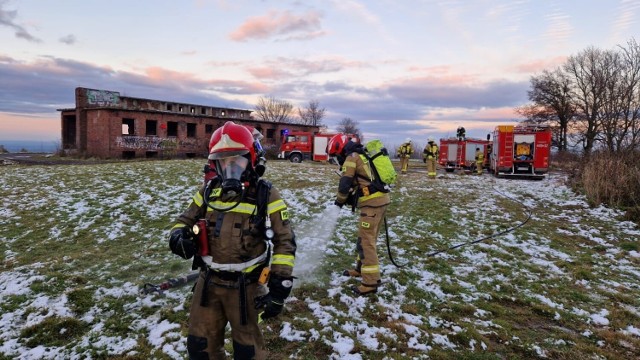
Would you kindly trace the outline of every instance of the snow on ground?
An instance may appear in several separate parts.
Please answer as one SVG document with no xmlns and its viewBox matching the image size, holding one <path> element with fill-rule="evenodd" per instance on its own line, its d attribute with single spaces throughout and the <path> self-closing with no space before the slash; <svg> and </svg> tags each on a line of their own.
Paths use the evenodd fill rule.
<svg viewBox="0 0 640 360">
<path fill-rule="evenodd" d="M 455 341 L 470 326 L 482 335 L 503 331 L 491 312 L 480 307 L 496 293 L 515 286 L 530 304 L 552 308 L 555 320 L 574 315 L 583 323 L 580 331 L 586 338 L 611 325 L 611 312 L 599 304 L 603 293 L 620 292 L 640 293 L 639 252 L 620 250 L 619 242 L 637 242 L 640 232 L 635 224 L 617 220 L 619 212 L 603 207 L 590 208 L 583 196 L 574 195 L 557 175 L 542 181 L 524 181 L 444 174 L 429 182 L 423 172 L 413 172 L 401 179 L 393 191 L 394 206 L 421 206 L 421 198 L 437 199 L 448 210 L 458 232 L 431 231 L 448 220 L 432 220 L 427 212 L 402 212 L 389 217 L 389 237 L 394 246 L 396 260 L 410 265 L 400 270 L 390 263 L 382 239 L 379 248 L 384 284 L 374 298 L 355 297 L 349 290 L 350 279 L 331 263 L 338 258 L 353 257 L 355 217 L 348 209 L 337 210 L 333 204 L 338 178 L 331 167 L 274 163 L 265 176 L 274 182 L 296 218 L 294 222 L 298 245 L 296 287 L 311 283 L 325 290 L 322 298 L 296 298 L 296 289 L 288 302 L 303 301 L 307 310 L 280 324 L 279 336 L 289 342 L 324 342 L 332 350 L 331 359 L 364 359 L 354 349 L 364 349 L 390 359 L 395 350 L 389 344 L 404 342 L 402 348 L 413 350 L 412 358 L 427 358 L 433 349 L 449 351 L 487 351 L 487 343 L 473 339 L 463 344 Z M 90 358 L 101 355 L 136 355 L 140 337 L 160 353 L 171 359 L 184 359 L 186 340 L 180 326 L 185 319 L 166 317 L 167 308 L 175 313 L 185 313 L 186 288 L 166 292 L 163 296 L 137 294 L 143 281 L 157 282 L 188 270 L 190 265 L 170 255 L 165 240 L 174 217 L 187 205 L 199 184 L 198 163 L 189 162 L 194 176 L 185 176 L 185 162 L 160 162 L 126 167 L 122 165 L 64 167 L 64 176 L 54 168 L 28 167 L 0 168 L 1 217 L 0 250 L 4 255 L 0 276 L 0 355 L 22 359 Z M 77 317 L 90 328 L 67 346 L 35 346 L 25 344 L 24 330 L 47 319 Z M 504 224 L 519 225 L 531 210 L 531 219 L 523 226 L 494 239 L 438 254 L 433 258 L 451 261 L 451 272 L 439 273 L 424 254 L 475 239 L 504 229 Z M 595 290 L 592 303 L 571 303 L 553 288 L 553 281 Z M 76 317 L 70 289 L 58 286 L 62 280 L 66 284 L 79 277 L 77 289 L 88 290 L 94 305 Z M 446 320 L 439 311 L 433 314 L 406 310 L 415 308 L 440 309 L 446 303 L 474 308 L 463 320 Z M 590 255 L 597 277 L 577 279 L 563 265 L 583 261 L 589 249 L 601 249 Z M 546 357 L 550 347 L 567 346 L 563 339 L 549 339 L 544 342 L 522 345 L 539 357 Z M 55 253 L 89 238 L 85 256 Z M 612 330 L 630 338 L 640 338 L 637 324 L 616 325 Z M 368 316 L 374 306 L 394 327 L 377 326 Z M 125 330 L 114 331 L 113 314 L 123 315 Z M 144 241 L 129 248 L 126 242 L 143 232 Z M 517 200 L 520 211 L 504 210 L 510 198 Z M 560 246 L 557 239 L 574 238 L 577 246 Z M 60 249 L 46 255 L 38 252 L 37 245 Z M 41 229 L 31 229 L 33 217 L 39 217 Z M 639 307 L 623 303 L 631 313 L 640 314 Z M 539 236 L 539 227 L 556 229 Z M 127 250 L 105 254 L 118 245 Z M 38 242 L 31 246 L 22 245 L 36 237 Z M 426 297 L 422 298 L 412 296 L 418 290 Z M 131 275 L 143 270 L 142 276 Z"/>
</svg>

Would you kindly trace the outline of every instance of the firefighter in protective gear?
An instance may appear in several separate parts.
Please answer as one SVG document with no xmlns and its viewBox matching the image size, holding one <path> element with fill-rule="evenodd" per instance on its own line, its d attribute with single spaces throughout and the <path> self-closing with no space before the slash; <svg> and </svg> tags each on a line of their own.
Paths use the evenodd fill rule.
<svg viewBox="0 0 640 360">
<path fill-rule="evenodd" d="M 425 147 L 423 151 L 423 160 L 427 165 L 427 174 L 430 179 L 436 179 L 436 169 L 437 159 L 439 154 L 439 150 L 438 145 L 436 145 L 434 140 L 431 136 L 428 140 L 428 144 Z"/>
<path fill-rule="evenodd" d="M 407 138 L 403 144 L 399 147 L 398 153 L 400 160 L 401 173 L 406 175 L 408 168 L 409 160 L 411 156 L 413 153 L 413 148 L 411 144 L 411 139 Z"/>
<path fill-rule="evenodd" d="M 194 257 L 193 268 L 201 268 L 194 292 L 190 312 L 187 342 L 187 349 L 190 359 L 225 359 L 224 339 L 226 325 L 231 324 L 234 359 L 265 359 L 267 355 L 263 337 L 258 324 L 260 320 L 276 316 L 282 311 L 285 300 L 292 290 L 296 245 L 286 206 L 279 193 L 268 181 L 260 179 L 254 168 L 261 162 L 256 153 L 256 141 L 246 127 L 228 121 L 213 133 L 209 146 L 209 159 L 214 162 L 216 176 L 197 192 L 188 207 L 178 218 L 170 233 L 169 245 L 172 252 L 186 259 Z M 194 224 L 203 225 L 204 229 L 198 229 L 198 235 L 195 239 L 191 230 Z M 201 237 L 203 230 L 206 236 Z"/>
<path fill-rule="evenodd" d="M 466 137 L 465 132 L 466 134 L 465 128 L 461 126 L 460 125 L 457 129 L 457 135 L 456 135 L 459 141 L 464 141 Z"/>
<path fill-rule="evenodd" d="M 478 175 L 482 175 L 483 173 L 484 159 L 484 155 L 483 151 L 479 148 L 476 148 L 475 157 L 476 166 L 476 170 Z"/>
<path fill-rule="evenodd" d="M 358 295 L 366 295 L 376 292 L 381 283 L 380 270 L 376 243 L 390 198 L 388 192 L 375 190 L 370 180 L 372 176 L 372 171 L 365 156 L 361 154 L 362 145 L 350 140 L 344 135 L 339 134 L 331 138 L 328 144 L 328 155 L 336 156 L 342 168 L 342 175 L 340 179 L 335 205 L 342 207 L 348 200 L 350 192 L 354 191 L 358 197 L 356 201 L 360 212 L 358 227 L 358 235 L 356 243 L 356 261 L 354 269 L 345 270 L 343 274 L 354 277 L 361 277 L 361 284 L 351 288 Z"/>
</svg>

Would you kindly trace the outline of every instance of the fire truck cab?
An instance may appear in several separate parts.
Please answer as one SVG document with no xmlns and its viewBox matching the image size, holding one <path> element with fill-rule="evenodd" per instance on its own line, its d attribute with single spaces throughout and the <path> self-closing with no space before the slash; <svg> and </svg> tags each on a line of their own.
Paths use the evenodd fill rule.
<svg viewBox="0 0 640 360">
<path fill-rule="evenodd" d="M 329 157 L 326 151 L 328 141 L 336 134 L 306 132 L 300 131 L 293 131 L 283 130 L 282 135 L 282 142 L 279 149 L 278 159 L 287 159 L 295 163 L 299 163 L 304 160 L 327 161 Z"/>
<path fill-rule="evenodd" d="M 491 158 L 491 171 L 498 177 L 517 177 L 535 179 L 543 179 L 548 171 L 549 165 L 549 159 L 552 135 L 551 130 L 548 126 L 531 125 L 500 125 L 495 128 L 493 140 L 493 146 Z"/>
</svg>

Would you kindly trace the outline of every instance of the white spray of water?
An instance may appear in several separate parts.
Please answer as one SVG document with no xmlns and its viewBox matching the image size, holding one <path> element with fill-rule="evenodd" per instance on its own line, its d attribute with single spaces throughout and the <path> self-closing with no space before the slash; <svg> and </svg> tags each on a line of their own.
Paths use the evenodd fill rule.
<svg viewBox="0 0 640 360">
<path fill-rule="evenodd" d="M 321 266 L 328 243 L 334 233 L 338 218 L 340 214 L 340 208 L 330 204 L 321 214 L 317 215 L 310 219 L 295 225 L 294 229 L 296 236 L 297 249 L 296 254 L 296 262 L 293 274 L 298 279 L 293 283 L 307 283 L 316 282 L 317 269 Z"/>
</svg>

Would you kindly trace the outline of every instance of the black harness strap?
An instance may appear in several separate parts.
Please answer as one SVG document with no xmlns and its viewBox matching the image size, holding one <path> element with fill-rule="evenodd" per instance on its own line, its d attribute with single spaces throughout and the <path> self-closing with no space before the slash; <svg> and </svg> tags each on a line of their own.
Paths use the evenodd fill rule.
<svg viewBox="0 0 640 360">
<path fill-rule="evenodd" d="M 244 273 L 241 273 L 239 280 L 239 289 L 240 305 L 240 309 L 241 325 L 247 325 L 247 299 L 245 275 Z"/>
<path fill-rule="evenodd" d="M 202 290 L 200 302 L 200 306 L 206 307 L 208 304 L 208 287 L 211 279 L 212 271 L 209 269 L 207 269 L 206 273 Z"/>
<path fill-rule="evenodd" d="M 267 215 L 268 202 L 272 185 L 269 181 L 262 179 L 258 181 L 256 192 L 256 211 L 251 217 L 251 222 L 257 226 L 262 227 L 264 226 L 265 218 Z"/>
</svg>

